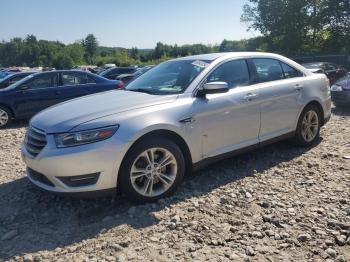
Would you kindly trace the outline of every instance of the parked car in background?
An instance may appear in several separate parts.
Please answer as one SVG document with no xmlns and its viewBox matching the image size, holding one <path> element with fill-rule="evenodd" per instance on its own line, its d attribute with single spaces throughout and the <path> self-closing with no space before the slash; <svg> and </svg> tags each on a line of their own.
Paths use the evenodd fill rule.
<svg viewBox="0 0 350 262">
<path fill-rule="evenodd" d="M 115 68 L 110 68 L 99 73 L 99 75 L 112 80 L 116 80 L 117 77 L 122 74 L 132 74 L 136 72 L 138 68 L 136 67 L 113 67 Z"/>
<path fill-rule="evenodd" d="M 345 76 L 348 72 L 346 69 L 340 66 L 333 63 L 325 62 L 317 62 L 313 63 L 307 63 L 302 65 L 309 70 L 314 73 L 322 73 L 326 74 L 332 84 L 339 79 Z"/>
<path fill-rule="evenodd" d="M 0 80 L 0 89 L 1 89 L 5 88 L 30 75 L 38 72 L 21 72 L 17 73 L 11 74 L 4 78 Z"/>
<path fill-rule="evenodd" d="M 332 100 L 335 106 L 340 107 L 350 107 L 350 74 L 349 74 L 344 77 L 340 79 L 335 83 L 331 86 L 331 94 Z"/>
<path fill-rule="evenodd" d="M 0 80 L 1 80 L 8 76 L 9 75 L 14 74 L 9 72 L 8 72 L 4 70 L 0 71 Z"/>
<path fill-rule="evenodd" d="M 150 66 L 141 67 L 143 68 L 138 68 L 134 73 L 130 74 L 122 74 L 116 77 L 117 80 L 124 81 L 122 82 L 126 85 L 129 84 L 129 83 L 137 78 L 155 66 L 153 65 L 148 65 Z"/>
<path fill-rule="evenodd" d="M 219 53 L 179 58 L 162 63 L 134 80 L 121 92 L 112 91 L 85 97 L 55 106 L 41 112 L 31 119 L 22 149 L 23 158 L 27 166 L 27 174 L 30 181 L 40 188 L 57 193 L 115 193 L 117 187 L 130 200 L 139 202 L 154 201 L 173 193 L 190 170 L 202 167 L 216 159 L 229 156 L 240 151 L 255 148 L 260 145 L 283 139 L 292 138 L 300 146 L 310 146 L 318 139 L 320 129 L 331 117 L 331 102 L 328 79 L 325 75 L 312 73 L 293 61 L 278 55 L 263 53 Z"/>
<path fill-rule="evenodd" d="M 119 89 L 125 87 L 122 82 L 117 80 L 113 81 L 104 78 L 87 72 L 60 70 L 62 71 L 55 71 L 38 73 L 32 74 L 17 82 L 3 89 L 0 89 L 0 128 L 8 126 L 13 119 L 28 119 L 40 111 L 46 108 L 61 102 L 78 97 L 103 91 Z M 93 107 L 96 105 L 90 105 Z"/>
</svg>

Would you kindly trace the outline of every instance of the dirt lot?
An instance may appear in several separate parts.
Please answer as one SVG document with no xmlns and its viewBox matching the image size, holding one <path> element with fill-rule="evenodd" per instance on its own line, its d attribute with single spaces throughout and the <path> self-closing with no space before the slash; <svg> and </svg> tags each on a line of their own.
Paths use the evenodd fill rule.
<svg viewBox="0 0 350 262">
<path fill-rule="evenodd" d="M 263 149 L 217 163 L 187 179 L 174 196 L 154 204 L 134 206 L 120 198 L 92 200 L 65 199 L 35 189 L 25 178 L 25 168 L 20 158 L 19 147 L 25 132 L 24 124 L 5 130 L 0 130 L 0 260 L 33 261 L 168 261 L 176 260 L 243 261 L 350 261 L 350 158 L 350 110 L 333 109 L 333 117 L 321 133 L 321 139 L 313 148 L 301 149 L 284 142 L 269 146 Z"/>
</svg>

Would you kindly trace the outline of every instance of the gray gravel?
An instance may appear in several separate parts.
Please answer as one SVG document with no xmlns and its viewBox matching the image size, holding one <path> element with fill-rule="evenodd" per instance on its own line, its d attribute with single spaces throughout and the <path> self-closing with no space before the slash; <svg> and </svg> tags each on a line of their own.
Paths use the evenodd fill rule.
<svg viewBox="0 0 350 262">
<path fill-rule="evenodd" d="M 333 118 L 322 131 L 319 143 L 312 148 L 300 149 L 283 142 L 215 164 L 187 179 L 174 196 L 152 204 L 134 206 L 119 197 L 94 200 L 85 200 L 62 198 L 36 189 L 25 179 L 25 168 L 20 158 L 19 148 L 25 132 L 25 123 L 6 130 L 0 130 L 0 260 L 29 261 L 171 261 L 175 260 L 222 261 L 350 261 L 350 158 L 350 111 L 333 109 Z"/>
</svg>

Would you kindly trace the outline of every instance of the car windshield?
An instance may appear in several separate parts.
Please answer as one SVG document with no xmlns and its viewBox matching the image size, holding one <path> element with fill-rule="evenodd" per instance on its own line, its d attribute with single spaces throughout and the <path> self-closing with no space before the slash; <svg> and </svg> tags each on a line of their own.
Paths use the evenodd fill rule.
<svg viewBox="0 0 350 262">
<path fill-rule="evenodd" d="M 22 79 L 12 84 L 5 89 L 13 89 L 19 86 L 23 83 L 27 81 L 27 80 L 32 78 L 35 74 L 30 74 L 32 75 L 29 75 Z"/>
<path fill-rule="evenodd" d="M 172 61 L 165 62 L 151 69 L 129 84 L 126 89 L 130 91 L 136 91 L 148 93 L 157 95 L 176 94 L 184 92 L 190 84 L 199 74 L 203 70 L 209 65 L 210 61 L 194 60 L 174 60 Z"/>
</svg>

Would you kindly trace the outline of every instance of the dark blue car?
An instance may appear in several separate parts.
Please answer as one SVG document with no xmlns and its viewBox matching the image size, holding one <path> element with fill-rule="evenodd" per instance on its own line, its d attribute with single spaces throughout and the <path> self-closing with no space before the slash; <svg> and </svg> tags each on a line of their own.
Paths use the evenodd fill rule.
<svg viewBox="0 0 350 262">
<path fill-rule="evenodd" d="M 8 126 L 13 119 L 28 119 L 40 111 L 48 107 L 67 100 L 90 94 L 111 90 L 124 88 L 123 81 L 111 80 L 86 72 L 78 71 L 59 70 L 55 71 L 32 74 L 6 88 L 0 90 L 0 128 Z"/>
</svg>

